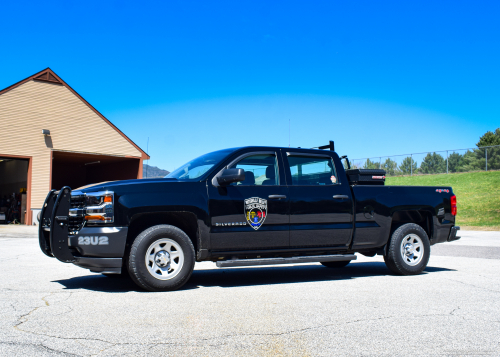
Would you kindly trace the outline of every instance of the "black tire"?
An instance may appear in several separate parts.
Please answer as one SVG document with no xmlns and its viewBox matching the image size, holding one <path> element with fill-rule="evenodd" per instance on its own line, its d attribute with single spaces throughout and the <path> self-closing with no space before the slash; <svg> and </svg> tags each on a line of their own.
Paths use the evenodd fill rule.
<svg viewBox="0 0 500 357">
<path fill-rule="evenodd" d="M 348 260 L 346 261 L 335 261 L 325 262 L 321 262 L 322 265 L 329 268 L 342 268 L 348 265 L 351 262 Z"/>
<path fill-rule="evenodd" d="M 398 275 L 416 275 L 421 273 L 426 267 L 428 263 L 430 255 L 430 243 L 427 234 L 421 226 L 413 223 L 409 223 L 401 226 L 392 234 L 386 254 L 384 258 L 386 265 L 392 272 Z M 405 240 L 405 245 L 408 245 L 408 250 L 403 247 L 403 240 Z"/>
<path fill-rule="evenodd" d="M 176 227 L 169 225 L 159 225 L 148 228 L 137 236 L 134 241 L 131 248 L 128 261 L 128 271 L 133 281 L 139 286 L 149 291 L 171 291 L 179 289 L 189 280 L 195 265 L 195 254 L 193 245 L 190 239 L 183 231 Z M 167 258 L 169 263 L 164 266 L 157 265 L 157 258 L 158 254 L 166 255 L 165 251 L 169 253 L 168 257 L 160 263 L 164 265 Z M 183 259 L 181 264 L 179 258 L 174 258 L 170 262 L 170 257 L 175 254 L 181 255 Z M 159 244 L 165 241 L 172 246 L 169 248 L 162 248 Z M 175 260 L 178 262 L 176 270 L 172 269 L 172 278 L 169 277 L 171 266 L 174 266 Z M 147 252 L 150 258 L 146 259 Z M 153 252 L 154 256 L 150 253 Z"/>
</svg>

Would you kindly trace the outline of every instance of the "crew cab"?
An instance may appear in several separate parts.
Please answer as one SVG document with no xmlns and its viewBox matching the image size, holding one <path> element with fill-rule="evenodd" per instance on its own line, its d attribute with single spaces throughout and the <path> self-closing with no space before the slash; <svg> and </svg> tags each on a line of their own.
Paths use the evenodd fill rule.
<svg viewBox="0 0 500 357">
<path fill-rule="evenodd" d="M 387 267 L 398 275 L 420 274 L 428 263 L 431 245 L 459 239 L 455 222 L 457 212 L 456 199 L 451 187 L 385 186 L 383 170 L 346 170 L 331 143 L 318 149 L 267 147 L 245 147 L 220 150 L 203 155 L 185 164 L 164 178 L 129 180 L 101 183 L 74 190 L 67 186 L 49 192 L 39 218 L 39 241 L 41 250 L 50 257 L 104 274 L 129 274 L 133 281 L 146 290 L 165 291 L 178 289 L 189 280 L 196 262 L 213 261 L 220 267 L 319 262 L 329 268 L 342 268 L 357 257 L 355 252 L 367 256 L 383 255 Z"/>
</svg>

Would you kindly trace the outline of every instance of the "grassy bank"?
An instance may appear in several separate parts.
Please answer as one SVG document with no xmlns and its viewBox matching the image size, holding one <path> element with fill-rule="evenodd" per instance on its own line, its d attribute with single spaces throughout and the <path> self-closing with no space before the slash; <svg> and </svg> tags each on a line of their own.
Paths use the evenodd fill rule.
<svg viewBox="0 0 500 357">
<path fill-rule="evenodd" d="M 457 220 L 457 225 L 471 227 L 482 227 L 500 230 L 500 171 L 460 173 L 404 177 L 388 177 L 386 180 L 386 185 L 434 186 L 451 186 L 457 197 L 457 205 L 458 209 Z"/>
</svg>

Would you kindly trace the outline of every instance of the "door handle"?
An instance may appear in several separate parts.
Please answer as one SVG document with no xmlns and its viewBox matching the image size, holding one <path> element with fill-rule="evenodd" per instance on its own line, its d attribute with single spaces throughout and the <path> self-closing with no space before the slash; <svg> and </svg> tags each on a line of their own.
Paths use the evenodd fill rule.
<svg viewBox="0 0 500 357">
<path fill-rule="evenodd" d="M 350 198 L 346 195 L 334 195 L 333 198 L 336 199 L 347 199 Z"/>
<path fill-rule="evenodd" d="M 286 199 L 286 195 L 269 195 L 268 198 L 271 199 Z"/>
</svg>

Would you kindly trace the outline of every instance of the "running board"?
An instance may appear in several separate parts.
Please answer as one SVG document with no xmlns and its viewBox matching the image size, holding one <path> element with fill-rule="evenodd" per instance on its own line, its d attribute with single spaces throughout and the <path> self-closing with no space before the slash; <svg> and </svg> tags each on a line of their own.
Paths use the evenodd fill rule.
<svg viewBox="0 0 500 357">
<path fill-rule="evenodd" d="M 348 261 L 357 259 L 357 256 L 353 254 L 348 254 L 344 255 L 328 255 L 310 256 L 306 256 L 283 258 L 270 258 L 248 259 L 242 259 L 228 260 L 220 261 L 216 262 L 217 267 L 230 267 L 249 266 L 264 265 L 287 264 L 307 263 L 316 262 Z"/>
</svg>

